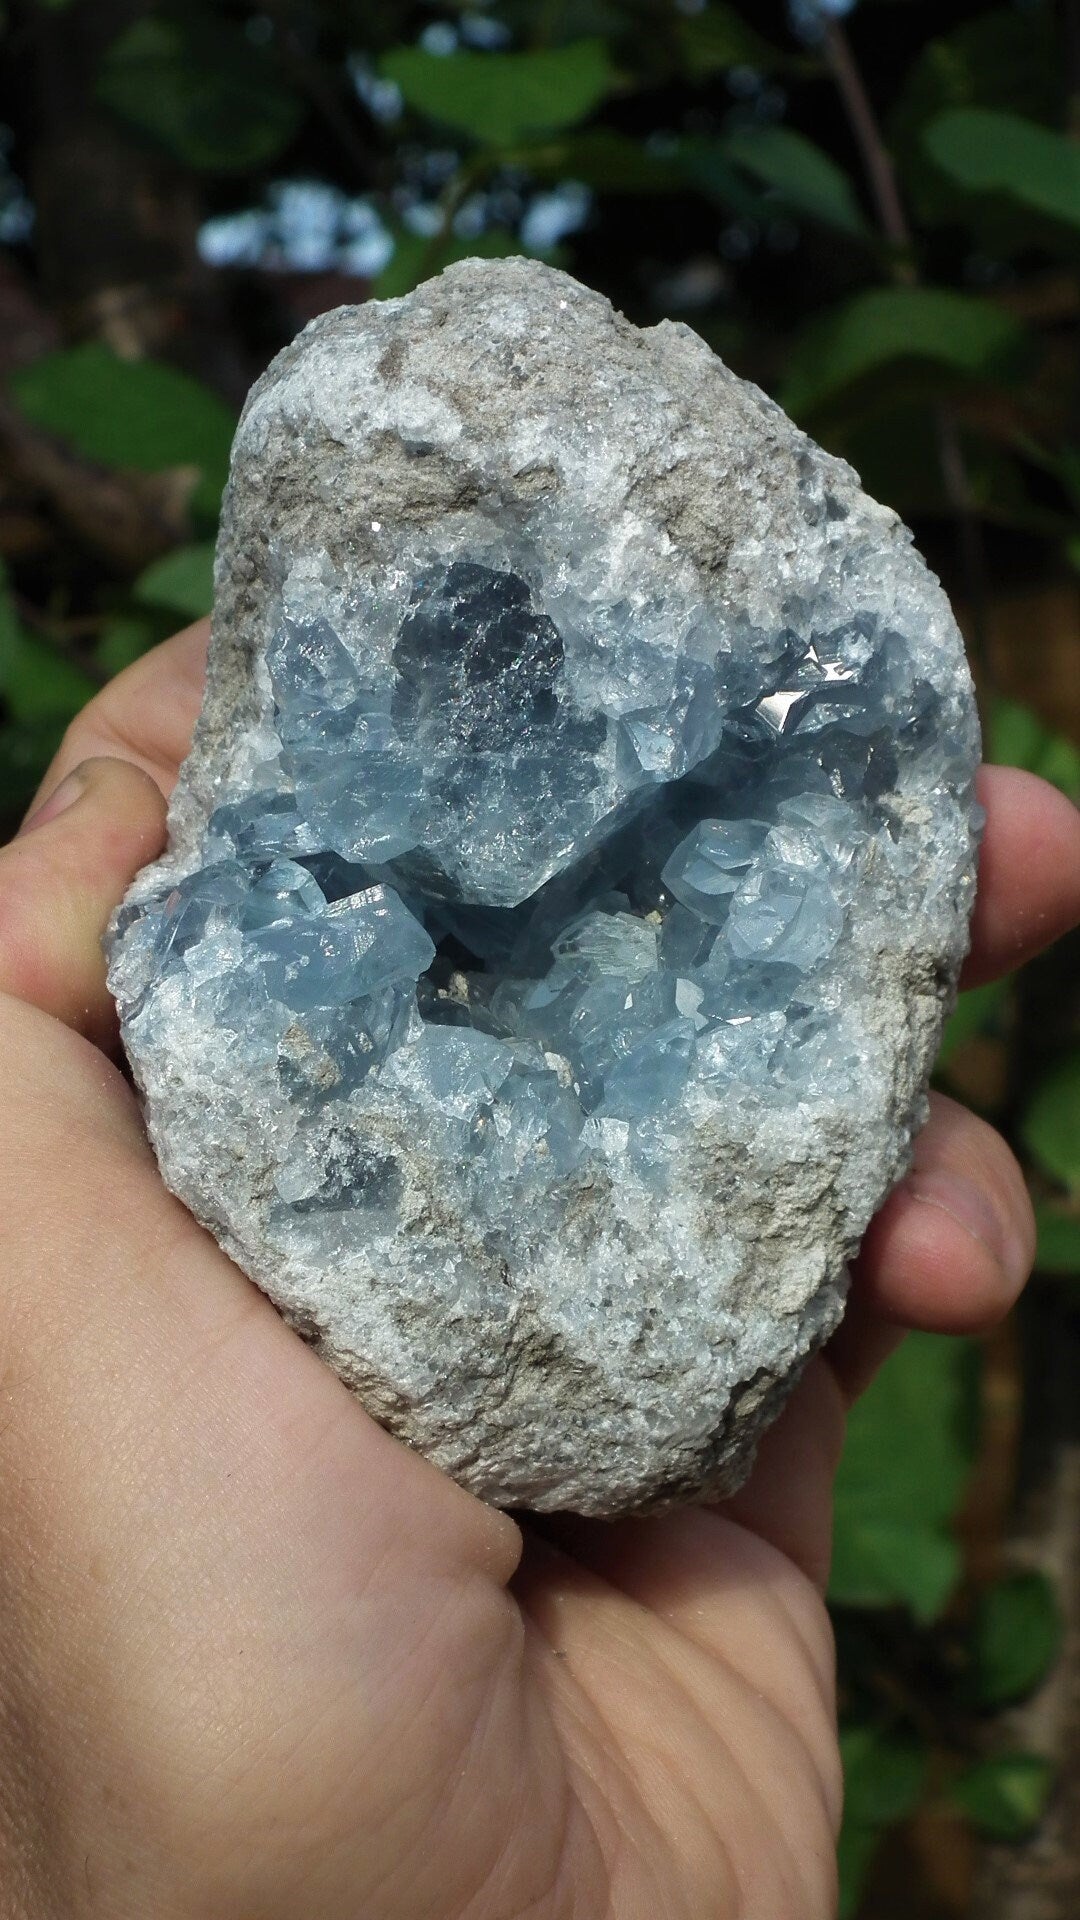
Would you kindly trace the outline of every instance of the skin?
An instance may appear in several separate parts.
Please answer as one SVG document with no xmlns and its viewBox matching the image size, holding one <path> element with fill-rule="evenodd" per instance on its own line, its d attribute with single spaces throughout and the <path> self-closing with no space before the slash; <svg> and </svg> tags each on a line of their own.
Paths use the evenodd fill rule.
<svg viewBox="0 0 1080 1920">
<path fill-rule="evenodd" d="M 110 1057 L 117 1042 L 98 943 L 109 910 L 164 839 L 164 805 L 198 710 L 207 637 L 202 625 L 178 637 L 113 682 L 74 722 L 21 836 L 0 853 L 0 1201 L 6 1245 L 0 1304 L 0 1912 L 5 1920 L 299 1920 L 826 1920 L 835 1908 L 834 1841 L 840 1810 L 832 1645 L 822 1594 L 845 1406 L 906 1326 L 979 1331 L 1006 1313 L 1030 1270 L 1034 1228 L 1021 1174 L 1002 1140 L 973 1115 L 938 1097 L 912 1169 L 869 1230 L 842 1334 L 809 1369 L 737 1499 L 648 1521 L 525 1525 L 486 1508 L 384 1434 L 162 1186 L 128 1086 Z M 1014 966 L 1080 919 L 1080 815 L 1031 776 L 987 768 L 981 782 L 988 823 L 969 983 Z"/>
</svg>

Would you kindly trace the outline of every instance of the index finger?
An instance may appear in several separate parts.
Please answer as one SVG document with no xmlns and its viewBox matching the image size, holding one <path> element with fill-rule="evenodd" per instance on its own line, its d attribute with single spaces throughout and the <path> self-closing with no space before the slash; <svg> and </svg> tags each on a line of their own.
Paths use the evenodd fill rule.
<svg viewBox="0 0 1080 1920">
<path fill-rule="evenodd" d="M 1012 768 L 987 766 L 980 771 L 977 791 L 987 814 L 969 956 L 961 982 L 966 988 L 991 980 L 1022 964 L 1080 921 L 1080 813 L 1062 793 L 1034 775 Z M 102 755 L 127 759 L 150 774 L 168 796 L 189 744 L 202 699 L 210 622 L 203 619 L 155 649 L 111 681 L 73 721 L 33 803 L 36 808 L 79 762 Z"/>
</svg>

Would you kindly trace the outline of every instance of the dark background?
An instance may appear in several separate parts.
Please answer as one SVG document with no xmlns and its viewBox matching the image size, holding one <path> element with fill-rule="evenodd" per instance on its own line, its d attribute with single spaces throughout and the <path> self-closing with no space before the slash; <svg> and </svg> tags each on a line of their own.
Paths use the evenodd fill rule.
<svg viewBox="0 0 1080 1920">
<path fill-rule="evenodd" d="M 375 0 L 141 6 L 130 0 L 11 0 L 0 8 L 0 816 L 13 828 L 71 715 L 113 672 L 209 606 L 210 553 L 232 428 L 246 389 L 274 351 L 326 306 L 400 293 L 465 253 L 537 252 L 601 289 L 640 324 L 668 315 L 688 322 L 902 513 L 954 598 L 978 678 L 989 756 L 1034 768 L 1080 797 L 1080 416 L 1076 348 L 1080 287 L 1080 13 L 1075 5 L 793 0 L 790 6 L 631 0 L 426 6 Z M 849 1804 L 841 1848 L 845 1913 L 909 1920 L 1075 1920 L 1080 1911 L 1080 1578 L 1080 996 L 1075 941 L 1003 985 L 964 997 L 946 1036 L 940 1082 L 1005 1128 L 1028 1169 L 1040 1220 L 1039 1273 L 1019 1315 L 987 1344 L 911 1339 L 857 1412 L 840 1478 L 833 1594 Z"/>
</svg>

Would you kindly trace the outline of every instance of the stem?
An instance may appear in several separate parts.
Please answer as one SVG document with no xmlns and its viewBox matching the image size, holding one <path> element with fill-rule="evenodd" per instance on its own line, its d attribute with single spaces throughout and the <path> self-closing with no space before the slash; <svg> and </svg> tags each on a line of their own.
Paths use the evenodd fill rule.
<svg viewBox="0 0 1080 1920">
<path fill-rule="evenodd" d="M 829 19 L 824 26 L 826 59 L 857 143 L 882 234 L 893 253 L 893 275 L 898 284 L 914 287 L 919 284 L 913 237 L 899 190 L 895 170 L 848 39 L 837 19 Z M 986 666 L 988 595 L 987 572 L 981 522 L 974 500 L 954 409 L 943 401 L 935 409 L 939 465 L 945 493 L 954 521 L 970 613 L 970 648 L 980 665 Z"/>
<path fill-rule="evenodd" d="M 918 277 L 912 257 L 913 240 L 897 184 L 894 168 L 847 37 L 837 20 L 829 19 L 825 25 L 825 49 L 827 62 L 840 95 L 861 157 L 883 235 L 896 252 L 907 257 L 896 260 L 894 270 L 898 280 L 912 285 Z"/>
</svg>

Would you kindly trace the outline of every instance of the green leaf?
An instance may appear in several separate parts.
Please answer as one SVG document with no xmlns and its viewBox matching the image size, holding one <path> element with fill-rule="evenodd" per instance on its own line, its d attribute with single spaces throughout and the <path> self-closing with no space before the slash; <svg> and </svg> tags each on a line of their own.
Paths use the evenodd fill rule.
<svg viewBox="0 0 1080 1920">
<path fill-rule="evenodd" d="M 507 163 L 523 166 L 538 179 L 576 180 L 600 192 L 636 193 L 673 192 L 686 183 L 677 144 L 669 151 L 656 151 L 611 128 L 597 127 L 570 134 L 564 138 L 527 144 L 505 155 Z"/>
<path fill-rule="evenodd" d="M 837 1858 L 839 1889 L 837 1920 L 856 1920 L 873 1860 L 881 1841 L 883 1830 L 876 1827 L 861 1827 L 846 1820 L 842 1824 L 837 1843 Z"/>
<path fill-rule="evenodd" d="M 1002 979 L 971 990 L 961 995 L 954 1011 L 947 1022 L 937 1060 L 938 1070 L 945 1068 L 954 1055 L 976 1038 L 993 1028 L 1010 988 L 1010 980 Z"/>
<path fill-rule="evenodd" d="M 812 320 L 796 341 L 790 355 L 787 382 L 779 398 L 786 409 L 797 416 L 815 409 L 861 378 L 897 361 L 926 360 L 962 379 L 978 379 L 1001 370 L 1018 352 L 1025 335 L 1015 320 L 985 299 L 940 288 L 891 287 L 866 290 L 844 305 Z"/>
<path fill-rule="evenodd" d="M 836 1482 L 834 1550 L 829 1595 L 834 1604 L 876 1607 L 903 1604 L 922 1622 L 936 1619 L 949 1599 L 959 1571 L 959 1555 L 949 1525 L 961 1498 L 974 1455 L 977 1429 L 977 1351 L 971 1342 L 915 1333 L 891 1357 L 850 1415 L 846 1443 Z"/>
<path fill-rule="evenodd" d="M 988 757 L 1001 764 L 1013 765 L 1038 774 L 1057 786 L 1071 798 L 1080 801 L 1080 751 L 1071 741 L 1053 731 L 1026 705 L 996 695 L 990 705 L 987 730 Z"/>
<path fill-rule="evenodd" d="M 741 129 L 727 136 L 723 144 L 736 162 L 779 194 L 785 206 L 853 236 L 867 238 L 870 230 L 847 174 L 827 154 L 800 133 L 786 126 L 771 125 Z"/>
<path fill-rule="evenodd" d="M 925 1787 L 927 1760 L 925 1746 L 906 1733 L 867 1723 L 841 1728 L 840 1747 L 844 1773 L 844 1817 L 838 1844 L 838 1861 L 840 1880 L 840 1920 L 855 1915 L 874 1852 L 884 1829 L 906 1817 L 920 1801 Z"/>
<path fill-rule="evenodd" d="M 266 51 L 253 43 L 237 25 L 210 15 L 186 16 L 153 14 L 134 20 L 108 48 L 96 79 L 96 94 L 105 105 L 159 143 L 187 167 L 214 172 L 244 172 L 275 159 L 295 136 L 303 116 L 302 104 Z"/>
<path fill-rule="evenodd" d="M 1024 1144 L 1044 1169 L 1067 1188 L 1080 1190 L 1080 1053 L 1080 1048 L 1068 1054 L 1048 1071 L 1037 1087 L 1022 1117 L 1020 1131 Z"/>
<path fill-rule="evenodd" d="M 1056 35 L 1052 7 L 1038 4 L 1022 7 L 1009 6 L 985 11 L 947 34 L 927 41 L 906 78 L 901 98 L 904 114 L 927 119 L 947 107 L 975 105 L 1002 109 L 1049 120 L 1056 118 L 1064 103 L 1064 75 L 1056 55 Z"/>
<path fill-rule="evenodd" d="M 927 1763 L 926 1747 L 912 1735 L 871 1723 L 857 1723 L 840 1729 L 840 1747 L 845 1783 L 845 1817 L 859 1825 L 888 1825 L 906 1816 L 919 1802 L 925 1783 Z"/>
<path fill-rule="evenodd" d="M 22 411 L 39 426 L 69 442 L 86 457 L 106 465 L 152 472 L 191 464 L 202 476 L 191 501 L 195 511 L 210 519 L 215 517 L 227 472 L 235 416 L 218 396 L 191 376 L 157 361 L 121 359 L 102 344 L 92 342 L 46 355 L 17 372 L 10 385 Z"/>
<path fill-rule="evenodd" d="M 212 611 L 214 542 L 204 542 L 178 548 L 152 564 L 138 577 L 133 589 L 133 597 L 142 604 L 167 609 L 196 619 Z"/>
<path fill-rule="evenodd" d="M 23 628 L 7 587 L 5 571 L 0 564 L 0 692 L 14 721 L 30 727 L 62 728 L 97 690 L 91 677 Z"/>
<path fill-rule="evenodd" d="M 1069 1276 L 1080 1276 L 1080 1217 L 1065 1213 L 1046 1203 L 1038 1203 L 1035 1209 L 1037 1232 L 1036 1270 L 1042 1273 Z"/>
<path fill-rule="evenodd" d="M 1080 228 L 1080 149 L 1063 135 L 1012 114 L 977 108 L 958 108 L 936 118 L 924 132 L 924 143 L 935 164 L 966 190 L 1003 194 L 1035 212 Z"/>
<path fill-rule="evenodd" d="M 976 1829 L 989 1838 L 1010 1841 L 1022 1839 L 1037 1827 L 1045 1810 L 1053 1781 L 1053 1768 L 1048 1760 L 1033 1753 L 1019 1751 L 994 1756 L 972 1766 L 952 1786 L 951 1795 Z"/>
<path fill-rule="evenodd" d="M 585 119 L 613 89 L 616 78 L 603 40 L 586 38 L 555 49 L 516 53 L 479 53 L 463 51 L 440 57 L 419 47 L 398 48 L 385 55 L 380 64 L 382 75 L 396 83 L 408 105 L 428 118 L 467 134 L 483 146 L 508 146 L 538 132 L 572 126 Z"/>
<path fill-rule="evenodd" d="M 931 160 L 922 138 L 927 125 L 946 110 L 958 108 L 990 109 L 1060 126 L 1066 110 L 1067 62 L 1060 58 L 1059 31 L 1049 4 L 1005 7 L 982 13 L 944 36 L 928 40 L 908 71 L 889 121 L 889 131 L 909 204 L 922 220 L 953 225 L 962 220 L 974 240 L 991 251 L 1026 249 L 1027 242 L 1015 207 L 1007 201 L 972 195 L 962 189 Z"/>
<path fill-rule="evenodd" d="M 802 63 L 792 61 L 791 56 L 759 34 L 733 6 L 713 4 L 678 23 L 678 37 L 684 65 L 690 78 L 697 81 L 707 80 L 736 66 L 748 66 L 764 72 Z"/>
<path fill-rule="evenodd" d="M 0 725 L 0 818 L 5 828 L 13 830 L 20 816 L 24 813 L 61 741 L 66 723 L 64 717 L 57 715 L 39 721 Z"/>
<path fill-rule="evenodd" d="M 956 1586 L 960 1571 L 960 1555 L 956 1543 L 941 1531 L 921 1526 L 907 1518 L 898 1522 L 872 1519 L 865 1512 L 855 1527 L 846 1516 L 834 1551 L 829 1593 L 833 1602 L 861 1606 L 905 1605 L 919 1622 L 930 1623 L 940 1616 Z"/>
<path fill-rule="evenodd" d="M 122 612 L 111 615 L 106 621 L 96 644 L 94 656 L 97 665 L 105 674 L 112 676 L 122 671 L 168 635 L 160 630 L 161 622 L 148 613 Z"/>
<path fill-rule="evenodd" d="M 748 182 L 745 171 L 737 165 L 729 151 L 727 140 L 707 135 L 691 135 L 680 138 L 677 150 L 680 166 L 688 184 L 737 214 L 756 217 L 761 213 L 762 195 L 759 187 Z"/>
<path fill-rule="evenodd" d="M 1045 1677 L 1058 1656 L 1062 1635 L 1062 1620 L 1054 1591 L 1043 1574 L 1034 1571 L 1011 1574 L 984 1591 L 978 1599 L 969 1642 L 971 1657 L 970 1694 L 980 1707 L 997 1707 L 1026 1697 Z"/>
</svg>

